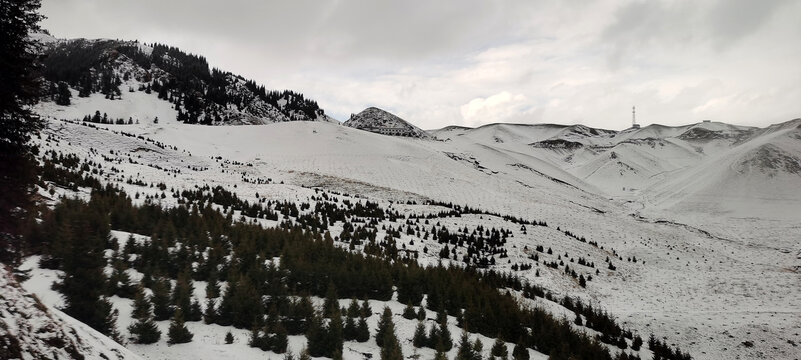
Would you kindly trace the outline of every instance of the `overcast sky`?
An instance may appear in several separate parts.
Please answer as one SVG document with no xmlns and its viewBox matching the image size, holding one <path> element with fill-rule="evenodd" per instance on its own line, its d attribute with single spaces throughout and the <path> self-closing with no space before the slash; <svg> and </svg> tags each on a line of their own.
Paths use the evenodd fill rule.
<svg viewBox="0 0 801 360">
<path fill-rule="evenodd" d="M 468 0 L 446 1 L 334 1 L 320 0 L 262 1 L 240 0 L 43 0 L 44 27 L 57 37 L 116 38 L 169 44 L 206 57 L 211 65 L 256 80 L 271 89 L 290 89 L 304 93 L 340 121 L 370 105 L 386 109 L 428 130 L 448 125 L 476 126 L 496 122 L 584 124 L 619 130 L 630 126 L 632 105 L 637 105 L 638 123 L 678 125 L 709 119 L 737 124 L 762 126 L 801 117 L 801 1 L 761 0 L 681 1 L 532 1 Z"/>
</svg>

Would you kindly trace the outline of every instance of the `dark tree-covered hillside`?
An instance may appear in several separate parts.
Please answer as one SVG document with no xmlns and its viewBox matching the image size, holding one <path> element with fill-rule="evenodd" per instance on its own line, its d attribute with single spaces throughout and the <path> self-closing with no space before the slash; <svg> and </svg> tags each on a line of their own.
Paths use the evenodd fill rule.
<svg viewBox="0 0 801 360">
<path fill-rule="evenodd" d="M 77 90 L 78 96 L 85 97 L 99 92 L 109 99 L 117 99 L 125 96 L 124 91 L 154 93 L 161 99 L 171 102 L 178 111 L 177 120 L 192 124 L 252 123 L 254 118 L 270 121 L 304 121 L 321 119 L 326 115 L 315 101 L 305 98 L 303 94 L 288 90 L 271 91 L 251 80 L 209 66 L 207 60 L 203 56 L 187 53 L 177 48 L 161 44 L 146 45 L 131 41 L 74 39 L 50 44 L 45 48 L 44 71 L 45 79 L 53 85 L 49 87 L 50 96 L 61 104 L 68 104 L 62 83 Z"/>
<path fill-rule="evenodd" d="M 78 168 L 69 157 L 45 159 L 59 162 L 45 179 L 55 182 L 57 173 L 93 188 L 89 204 L 65 200 L 52 211 L 55 216 L 46 216 L 36 231 L 43 256 L 41 265 L 73 272 L 64 257 L 69 255 L 69 239 L 80 235 L 70 219 L 83 214 L 89 226 L 104 234 L 110 228 L 149 236 L 149 240 L 140 243 L 129 241 L 121 258 L 131 259 L 124 265 L 143 273 L 142 286 L 152 289 L 155 321 L 173 319 L 172 338 L 191 342 L 191 335 L 184 332 L 183 321 L 201 321 L 251 330 L 250 346 L 276 352 L 285 351 L 285 336 L 305 334 L 309 340 L 309 353 L 336 358 L 341 352 L 343 341 L 364 341 L 374 338 L 379 345 L 394 344 L 385 336 L 387 331 L 366 328 L 363 319 L 373 311 L 357 307 L 355 299 L 345 312 L 333 305 L 341 298 L 387 300 L 396 296 L 411 307 L 422 305 L 421 299 L 426 296 L 426 309 L 437 313 L 437 322 L 418 334 L 418 346 L 444 350 L 456 345 L 445 324 L 448 315 L 456 318 L 455 324 L 466 331 L 516 343 L 514 352 L 520 355 L 532 348 L 553 358 L 600 359 L 621 359 L 600 342 L 623 344 L 634 335 L 623 329 L 605 312 L 569 298 L 555 299 L 541 288 L 523 281 L 512 274 L 468 267 L 420 266 L 414 259 L 399 257 L 390 252 L 372 256 L 337 246 L 331 237 L 293 221 L 285 221 L 273 229 L 234 220 L 228 211 L 247 208 L 245 202 L 228 192 L 185 192 L 180 206 L 166 209 L 155 203 L 134 206 L 128 196 L 120 189 L 64 174 L 66 165 Z M 571 321 L 556 318 L 544 309 L 523 307 L 509 290 L 519 291 L 524 298 L 545 297 L 581 315 L 599 335 L 594 336 L 575 330 Z M 226 281 L 229 286 L 223 291 L 210 291 L 206 303 L 213 305 L 202 314 L 190 315 L 199 311 L 198 300 L 182 295 L 191 293 L 192 281 Z M 114 247 L 115 241 L 93 241 L 80 250 L 87 253 L 99 253 Z M 299 218 L 298 205 L 291 203 L 273 203 L 272 210 Z M 327 299 L 321 308 L 314 305 L 309 295 Z M 682 353 L 669 356 L 664 359 L 683 359 Z M 82 304 L 84 300 L 77 296 L 71 304 Z M 376 243 L 378 239 L 360 238 L 364 242 Z M 389 355 L 395 348 L 383 346 Z M 178 279 L 171 289 L 169 279 Z M 93 296 L 83 306 L 99 299 Z M 221 204 L 228 210 L 220 211 L 216 206 Z M 358 213 L 374 213 L 362 208 Z"/>
</svg>

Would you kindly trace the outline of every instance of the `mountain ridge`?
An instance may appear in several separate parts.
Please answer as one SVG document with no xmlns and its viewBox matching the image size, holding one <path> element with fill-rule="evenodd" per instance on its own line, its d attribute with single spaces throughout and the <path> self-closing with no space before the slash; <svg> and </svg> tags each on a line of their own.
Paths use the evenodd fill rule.
<svg viewBox="0 0 801 360">
<path fill-rule="evenodd" d="M 57 39 L 44 35 L 38 37 L 43 45 L 44 61 L 43 75 L 45 80 L 44 89 L 45 95 L 60 105 L 69 104 L 75 90 L 78 97 L 86 97 L 97 92 L 109 99 L 124 99 L 128 94 L 137 92 L 156 93 L 158 98 L 171 102 L 177 111 L 177 120 L 192 124 L 219 125 L 225 124 L 240 125 L 293 121 L 334 121 L 312 100 L 307 99 L 301 94 L 290 90 L 268 91 L 262 86 L 235 74 L 210 67 L 204 57 L 184 52 L 177 48 L 160 44 L 147 45 L 138 42 L 104 39 Z"/>
</svg>

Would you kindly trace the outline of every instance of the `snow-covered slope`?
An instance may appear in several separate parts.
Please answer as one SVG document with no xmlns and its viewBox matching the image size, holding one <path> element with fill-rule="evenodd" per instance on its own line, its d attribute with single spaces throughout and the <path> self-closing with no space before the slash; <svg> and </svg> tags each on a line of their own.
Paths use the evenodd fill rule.
<svg viewBox="0 0 801 360">
<path fill-rule="evenodd" d="M 140 358 L 127 349 L 59 311 L 40 302 L 38 298 L 21 287 L 5 265 L 0 265 L 0 359 L 78 359 L 97 360 L 126 359 L 135 360 Z"/>
<path fill-rule="evenodd" d="M 492 124 L 476 128 L 448 127 L 428 133 L 376 107 L 367 109 L 342 126 L 324 121 L 284 122 L 304 113 L 301 100 L 286 92 L 269 101 L 261 98 L 259 88 L 232 74 L 222 74 L 225 92 L 234 102 L 215 103 L 196 113 L 199 122 L 267 125 L 214 127 L 194 126 L 178 120 L 192 109 L 180 93 L 137 90 L 157 77 L 168 82 L 171 74 L 158 66 L 142 67 L 124 51 L 110 61 L 112 73 L 121 77 L 120 89 L 134 89 L 110 96 L 98 90 L 79 98 L 80 86 L 71 88 L 71 105 L 62 107 L 49 100 L 34 109 L 50 121 L 41 149 L 76 154 L 103 166 L 102 180 L 120 185 L 130 194 L 159 198 L 163 190 L 142 184 L 163 183 L 169 190 L 220 185 L 255 203 L 261 198 L 313 203 L 314 187 L 339 192 L 349 201 L 367 198 L 406 214 L 416 211 L 438 212 L 442 207 L 422 205 L 427 200 L 460 204 L 505 215 L 546 221 L 550 226 L 516 231 L 507 247 L 510 263 L 497 262 L 494 269 L 513 272 L 511 261 L 528 261 L 536 244 L 554 248 L 553 260 L 569 262 L 567 252 L 603 262 L 605 257 L 613 260 L 618 270 L 599 271 L 585 290 L 561 271 L 541 266 L 515 273 L 560 295 L 576 296 L 602 306 L 626 325 L 645 333 L 663 334 L 699 359 L 763 358 L 795 359 L 801 339 L 801 298 L 798 287 L 801 264 L 801 194 L 801 119 L 760 129 L 710 122 L 674 127 L 654 125 L 617 132 L 578 125 L 527 124 Z M 237 346 L 220 345 L 222 327 L 190 324 L 198 336 L 197 346 L 131 346 L 136 352 L 151 358 L 261 357 L 265 355 L 244 345 L 245 331 L 236 332 Z M 510 226 L 504 218 L 477 214 L 446 220 L 454 229 L 488 223 L 497 228 Z M 431 246 L 431 255 L 420 257 L 421 264 L 437 263 L 440 244 L 403 233 L 402 240 L 411 250 Z M 25 285 L 47 304 L 58 304 L 58 298 L 45 282 L 28 281 Z M 133 120 L 125 125 L 98 124 L 91 126 L 74 121 L 97 112 L 111 119 Z M 602 245 L 597 248 L 562 233 L 565 229 Z M 532 304 L 553 309 L 560 316 L 572 315 L 549 301 Z M 115 299 L 115 306 L 124 314 L 131 312 L 129 300 Z M 155 47 L 130 42 L 138 51 L 151 57 Z M 175 206 L 176 200 L 168 196 L 158 200 L 163 206 Z M 297 352 L 304 344 L 298 337 L 290 345 Z M 376 349 L 355 346 L 351 355 Z M 414 325 L 400 324 L 406 337 Z M 421 141 L 417 138 L 430 136 L 442 141 Z M 404 338 L 405 353 L 414 351 Z M 276 225 L 278 221 L 262 220 L 262 225 Z"/>
<path fill-rule="evenodd" d="M 541 160 L 579 180 L 583 189 L 596 189 L 605 194 L 633 199 L 647 199 L 643 204 L 661 209 L 672 207 L 681 208 L 684 202 L 692 202 L 702 198 L 721 199 L 720 203 L 712 199 L 713 206 L 723 205 L 730 199 L 735 199 L 719 211 L 734 211 L 743 216 L 756 216 L 775 205 L 783 209 L 787 203 L 794 207 L 798 199 L 795 191 L 790 190 L 799 185 L 798 163 L 801 153 L 798 149 L 797 120 L 762 129 L 733 125 L 717 122 L 706 122 L 674 127 L 655 125 L 616 131 L 594 129 L 579 125 L 567 126 L 544 124 L 527 125 L 499 124 L 486 125 L 475 129 L 453 127 L 432 131 L 438 139 L 470 146 L 477 143 L 502 151 L 514 151 Z M 577 184 L 563 175 L 553 173 L 556 177 Z"/>
<path fill-rule="evenodd" d="M 395 115 L 381 109 L 374 107 L 370 107 L 353 116 L 342 125 L 358 129 L 386 135 L 410 137 L 427 139 L 431 136 L 424 131 L 408 122 Z"/>
<path fill-rule="evenodd" d="M 683 161 L 702 161 L 706 157 L 676 138 L 621 142 L 615 150 L 586 145 L 581 151 L 565 152 L 529 146 L 539 131 L 536 126 L 495 126 L 498 131 L 454 129 L 448 141 L 423 141 L 400 137 L 390 137 L 327 123 L 298 122 L 246 127 L 200 127 L 169 120 L 128 125 L 103 125 L 99 129 L 52 119 L 47 134 L 62 141 L 44 146 L 81 155 L 98 162 L 112 161 L 114 170 L 103 177 L 121 185 L 128 192 L 155 195 L 161 191 L 126 183 L 127 179 L 166 183 L 167 188 L 189 188 L 206 185 L 223 185 L 254 202 L 256 193 L 269 199 L 307 201 L 314 193 L 310 186 L 363 196 L 386 204 L 391 200 L 404 211 L 412 211 L 400 203 L 430 199 L 463 204 L 503 214 L 547 221 L 551 228 L 515 235 L 508 248 L 516 262 L 527 258 L 532 247 L 543 242 L 560 254 L 568 252 L 596 258 L 598 264 L 607 256 L 616 259 L 617 271 L 600 273 L 585 290 L 558 272 L 542 266 L 519 274 L 560 294 L 579 296 L 601 305 L 627 325 L 646 333 L 670 334 L 671 339 L 700 359 L 722 359 L 757 356 L 758 351 L 778 359 L 790 359 L 799 328 L 797 280 L 798 244 L 792 240 L 801 234 L 793 221 L 773 219 L 769 213 L 757 218 L 727 218 L 725 213 L 707 214 L 697 208 L 692 216 L 682 217 L 675 206 L 657 206 L 637 198 L 610 201 L 601 191 L 578 176 L 583 165 L 619 151 L 620 158 L 645 169 L 681 167 Z M 794 151 L 794 126 L 786 124 L 754 135 L 751 139 L 780 145 L 784 152 Z M 559 226 L 603 245 L 606 250 L 597 250 L 552 229 Z M 37 111 L 56 117 L 70 109 L 43 103 Z M 461 227 L 487 221 L 478 215 L 454 220 L 453 227 Z M 79 106 L 102 107 L 117 101 L 92 96 Z M 157 99 L 142 96 L 136 109 L 156 108 Z M 739 344 L 748 339 L 760 345 L 748 349 Z M 540 139 L 555 136 L 564 126 L 544 135 Z M 499 264 L 497 269 L 509 271 L 511 264 Z M 168 197 L 162 200 L 168 207 L 172 200 Z M 495 227 L 506 226 L 500 218 Z M 673 159 L 670 164 L 655 159 Z M 788 210 L 799 203 L 788 202 Z M 564 160 L 572 154 L 574 163 Z M 625 261 L 634 256 L 639 262 Z M 424 258 L 434 264 L 437 258 Z"/>
<path fill-rule="evenodd" d="M 699 207 L 707 211 L 730 213 L 735 216 L 758 216 L 776 219 L 801 220 L 799 211 L 801 178 L 801 119 L 775 125 L 760 132 L 746 141 L 739 143 L 730 150 L 704 159 L 696 166 L 677 173 L 653 185 L 647 192 L 648 201 L 659 207 L 674 207 L 685 209 Z"/>
</svg>

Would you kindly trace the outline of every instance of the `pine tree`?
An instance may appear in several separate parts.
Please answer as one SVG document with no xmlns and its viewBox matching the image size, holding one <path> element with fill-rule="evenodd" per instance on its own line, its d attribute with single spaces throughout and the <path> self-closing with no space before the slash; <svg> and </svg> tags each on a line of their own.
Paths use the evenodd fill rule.
<svg viewBox="0 0 801 360">
<path fill-rule="evenodd" d="M 658 341 L 653 333 L 652 333 L 649 335 L 648 346 L 649 349 L 654 349 L 657 345 L 657 343 Z"/>
<path fill-rule="evenodd" d="M 152 306 L 147 296 L 145 295 L 143 286 L 139 285 L 136 290 L 134 302 L 134 307 L 132 313 L 132 318 L 136 320 L 128 329 L 133 336 L 133 341 L 140 344 L 152 344 L 160 339 L 161 333 L 154 322 L 152 312 Z"/>
<path fill-rule="evenodd" d="M 279 322 L 276 327 L 275 331 L 275 335 L 272 342 L 272 351 L 276 353 L 282 353 L 286 352 L 288 345 L 288 334 L 286 329 L 283 324 Z"/>
<path fill-rule="evenodd" d="M 476 360 L 482 360 L 483 346 L 483 344 L 479 338 L 476 338 L 476 339 L 473 345 L 473 352 L 474 354 L 473 359 Z"/>
<path fill-rule="evenodd" d="M 476 360 L 477 356 L 476 352 L 475 352 L 473 344 L 470 343 L 468 335 L 466 331 L 463 331 L 461 337 L 459 345 L 457 354 L 454 360 Z"/>
<path fill-rule="evenodd" d="M 387 313 L 389 314 L 383 328 L 381 345 L 380 360 L 402 360 L 404 359 L 399 341 L 395 333 L 395 326 L 391 317 L 392 315 L 388 308 L 386 306 L 381 321 L 385 320 Z"/>
<path fill-rule="evenodd" d="M 308 296 L 304 296 L 299 300 L 293 300 L 289 305 L 289 313 L 284 320 L 284 325 L 290 335 L 295 335 L 304 334 L 307 330 L 315 313 L 311 300 Z"/>
<path fill-rule="evenodd" d="M 376 332 L 376 342 L 378 346 L 383 348 L 384 343 L 385 335 L 390 324 L 394 324 L 392 318 L 392 313 L 388 306 L 384 308 L 382 315 L 378 323 L 378 326 Z"/>
<path fill-rule="evenodd" d="M 114 310 L 110 303 L 103 295 L 107 289 L 107 281 L 103 271 L 107 263 L 104 257 L 105 240 L 109 238 L 108 215 L 96 211 L 92 211 L 75 218 L 67 220 L 72 224 L 67 230 L 73 233 L 66 238 L 71 240 L 70 244 L 65 244 L 66 254 L 63 260 L 61 282 L 56 285 L 56 289 L 60 291 L 63 296 L 65 304 L 63 311 L 69 315 L 108 336 L 119 337 L 116 327 Z"/>
<path fill-rule="evenodd" d="M 182 310 L 183 314 L 187 317 L 186 320 L 191 320 L 191 307 L 192 295 L 194 291 L 194 287 L 188 271 L 187 269 L 179 274 L 171 295 L 171 303 L 178 309 Z"/>
<path fill-rule="evenodd" d="M 275 330 L 279 323 L 279 318 L 278 309 L 274 303 L 269 306 L 267 317 L 265 322 L 264 320 L 264 329 L 265 333 L 271 333 L 275 332 Z"/>
<path fill-rule="evenodd" d="M 631 349 L 635 351 L 639 351 L 640 350 L 643 343 L 643 339 L 638 335 L 636 335 L 633 340 L 632 343 Z"/>
<path fill-rule="evenodd" d="M 99 331 L 113 340 L 119 343 L 123 343 L 123 339 L 121 333 L 117 330 L 118 314 L 118 310 L 114 309 L 112 304 L 108 299 L 104 298 L 99 301 L 96 311 L 98 318 L 102 318 L 102 324 Z"/>
<path fill-rule="evenodd" d="M 132 285 L 130 278 L 126 272 L 127 266 L 122 256 L 123 256 L 121 252 L 115 250 L 112 256 L 112 273 L 108 280 L 108 289 L 106 293 L 107 296 L 111 296 L 115 295 L 126 298 L 133 298 L 135 291 L 135 286 Z"/>
<path fill-rule="evenodd" d="M 332 357 L 338 353 L 341 357 L 343 350 L 343 324 L 339 309 L 338 308 L 330 315 L 333 315 L 327 327 L 327 353 Z"/>
<path fill-rule="evenodd" d="M 253 326 L 251 330 L 249 339 L 248 344 L 250 347 L 259 348 L 265 351 L 269 347 L 267 343 L 268 338 L 265 336 L 261 336 L 261 332 L 258 326 Z"/>
<path fill-rule="evenodd" d="M 445 317 L 441 323 L 439 328 L 438 335 L 438 339 L 441 343 L 442 346 L 445 351 L 450 351 L 453 346 L 453 342 L 451 334 L 449 329 L 447 325 L 447 317 Z"/>
<path fill-rule="evenodd" d="M 308 345 L 307 351 L 310 356 L 317 357 L 326 356 L 326 334 L 322 318 L 319 314 L 315 314 L 309 324 L 306 334 Z"/>
<path fill-rule="evenodd" d="M 357 334 L 357 326 L 354 318 L 350 316 L 347 316 L 345 322 L 343 330 L 343 337 L 345 341 L 349 341 L 356 340 Z"/>
<path fill-rule="evenodd" d="M 154 320 L 159 321 L 168 320 L 173 315 L 173 311 L 169 304 L 170 300 L 169 294 L 170 292 L 170 285 L 168 280 L 164 279 L 159 279 L 154 282 L 152 290 L 152 296 L 151 300 L 153 304 Z"/>
<path fill-rule="evenodd" d="M 518 341 L 518 342 L 513 349 L 512 356 L 514 360 L 529 360 L 530 358 L 529 352 L 527 348 L 526 347 L 522 345 L 522 339 Z"/>
<path fill-rule="evenodd" d="M 619 336 L 616 342 L 616 345 L 621 349 L 626 349 L 628 346 L 625 337 L 621 336 Z"/>
<path fill-rule="evenodd" d="M 201 308 L 200 304 L 196 298 L 192 298 L 188 314 L 187 315 L 187 321 L 201 321 L 203 318 L 203 312 Z"/>
<path fill-rule="evenodd" d="M 206 302 L 206 306 L 203 315 L 204 322 L 207 324 L 211 324 L 215 323 L 217 314 L 216 311 L 215 306 L 215 302 L 213 298 L 209 298 Z"/>
<path fill-rule="evenodd" d="M 417 315 L 414 310 L 414 308 L 411 304 L 411 302 L 408 302 L 402 314 L 402 317 L 409 320 L 415 319 Z"/>
<path fill-rule="evenodd" d="M 16 264 L 21 256 L 23 231 L 33 205 L 31 199 L 34 189 L 33 185 L 36 180 L 36 163 L 33 158 L 29 139 L 43 127 L 44 122 L 32 112 L 28 106 L 36 102 L 40 88 L 34 71 L 37 67 L 38 42 L 28 35 L 39 30 L 38 22 L 43 18 L 38 12 L 40 0 L 0 0 L 2 7 L 2 15 L 0 19 L 0 61 L 2 67 L 0 74 L 0 190 L 0 259 L 1 263 Z"/>
<path fill-rule="evenodd" d="M 360 316 L 360 310 L 359 305 L 356 299 L 357 298 L 352 298 L 348 308 L 347 311 L 347 316 L 354 319 Z"/>
<path fill-rule="evenodd" d="M 56 105 L 66 106 L 70 105 L 70 101 L 71 95 L 68 84 L 62 81 L 61 80 L 58 84 L 56 92 L 54 98 Z"/>
<path fill-rule="evenodd" d="M 248 328 L 253 326 L 257 320 L 262 318 L 263 314 L 263 306 L 261 300 L 261 296 L 251 280 L 248 276 L 240 276 L 238 280 L 235 284 L 229 283 L 228 289 L 223 297 L 219 312 L 218 323 L 226 319 L 230 319 L 230 324 L 238 328 Z"/>
<path fill-rule="evenodd" d="M 365 318 L 361 317 L 358 322 L 357 327 L 356 336 L 355 340 L 358 342 L 363 343 L 368 341 L 370 337 L 369 329 Z"/>
<path fill-rule="evenodd" d="M 448 360 L 446 353 L 443 349 L 438 347 L 435 354 L 434 360 Z"/>
<path fill-rule="evenodd" d="M 208 278 L 206 288 L 206 298 L 208 299 L 217 298 L 220 293 L 220 288 L 218 282 L 218 276 L 216 271 L 211 271 Z"/>
<path fill-rule="evenodd" d="M 361 317 L 365 318 L 369 318 L 372 314 L 372 310 L 367 299 L 366 298 L 362 301 L 361 312 Z"/>
<path fill-rule="evenodd" d="M 440 347 L 444 349 L 444 346 L 440 336 L 440 332 L 437 324 L 432 324 L 429 329 L 426 339 L 426 346 L 430 348 L 436 349 L 440 348 Z"/>
<path fill-rule="evenodd" d="M 491 349 L 491 356 L 497 358 L 506 359 L 508 355 L 508 350 L 506 345 L 504 341 L 502 341 L 500 337 L 501 336 L 497 337 Z"/>
<path fill-rule="evenodd" d="M 424 347 L 427 344 L 428 340 L 426 336 L 425 326 L 422 321 L 418 321 L 418 322 L 413 338 L 413 345 L 418 348 Z"/>
<path fill-rule="evenodd" d="M 168 344 L 176 344 L 187 343 L 192 341 L 193 335 L 184 324 L 183 314 L 180 308 L 175 311 L 175 313 L 171 321 L 168 333 Z"/>
<path fill-rule="evenodd" d="M 323 307 L 323 315 L 327 318 L 331 318 L 335 312 L 338 313 L 340 312 L 339 307 L 338 298 L 335 286 L 331 283 L 329 283 L 327 290 Z"/>
<path fill-rule="evenodd" d="M 416 320 L 425 320 L 427 315 L 425 308 L 422 306 L 420 306 L 418 310 L 416 318 L 418 319 Z"/>
<path fill-rule="evenodd" d="M 235 341 L 234 340 L 232 333 L 229 331 L 228 331 L 225 336 L 225 340 L 224 338 L 226 344 L 231 344 Z"/>
</svg>

